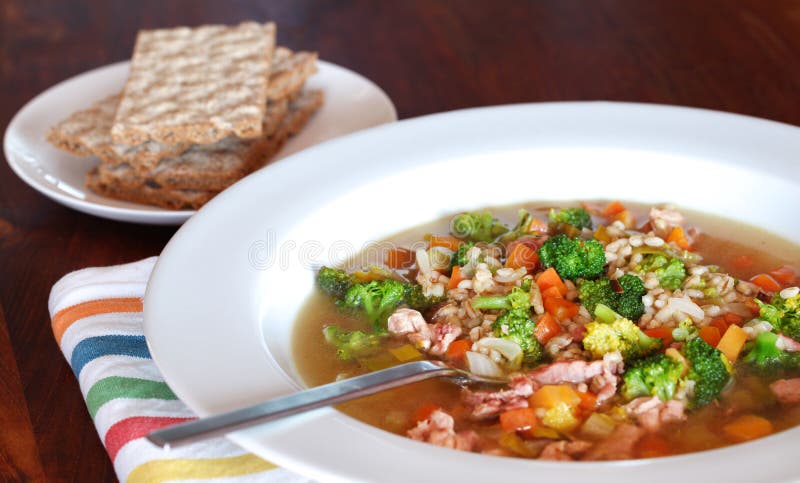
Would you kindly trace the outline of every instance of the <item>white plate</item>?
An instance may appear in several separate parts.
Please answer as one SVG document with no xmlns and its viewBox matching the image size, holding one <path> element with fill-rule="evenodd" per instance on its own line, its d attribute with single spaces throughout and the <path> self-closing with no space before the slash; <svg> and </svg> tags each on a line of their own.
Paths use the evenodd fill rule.
<svg viewBox="0 0 800 483">
<path fill-rule="evenodd" d="M 101 217 L 123 221 L 166 225 L 182 223 L 196 212 L 191 210 L 177 211 L 111 199 L 97 195 L 85 188 L 85 175 L 98 161 L 93 157 L 81 158 L 59 150 L 48 143 L 45 138 L 49 128 L 69 116 L 72 112 L 86 108 L 98 100 L 121 91 L 128 76 L 129 62 L 121 62 L 93 70 L 64 81 L 40 94 L 21 109 L 9 125 L 4 138 L 4 153 L 13 171 L 30 186 L 51 199 L 74 209 Z M 318 61 L 319 72 L 307 81 L 308 88 L 321 89 L 325 92 L 325 103 L 299 134 L 290 139 L 274 159 L 279 159 L 318 143 L 363 129 L 398 120 L 396 110 L 387 95 L 376 85 L 359 74 L 331 63 Z"/>
<path fill-rule="evenodd" d="M 292 392 L 301 387 L 289 350 L 292 323 L 313 283 L 312 265 L 339 261 L 348 249 L 458 210 L 536 200 L 619 199 L 650 203 L 670 201 L 691 209 L 734 217 L 800 242 L 800 223 L 791 222 L 800 206 L 799 128 L 767 121 L 710 111 L 664 106 L 599 102 L 518 105 L 460 111 L 397 122 L 308 149 L 288 161 L 265 169 L 218 196 L 177 232 L 157 262 L 144 302 L 145 332 L 153 356 L 173 391 L 200 415 L 208 415 Z M 660 459 L 610 463 L 557 463 L 495 457 L 442 449 L 381 431 L 328 408 L 280 422 L 233 433 L 231 440 L 286 468 L 326 481 L 521 481 L 666 482 L 700 480 L 735 482 L 796 480 L 800 475 L 800 459 L 781 456 L 800 443 L 800 428 L 753 442 L 712 451 Z"/>
</svg>

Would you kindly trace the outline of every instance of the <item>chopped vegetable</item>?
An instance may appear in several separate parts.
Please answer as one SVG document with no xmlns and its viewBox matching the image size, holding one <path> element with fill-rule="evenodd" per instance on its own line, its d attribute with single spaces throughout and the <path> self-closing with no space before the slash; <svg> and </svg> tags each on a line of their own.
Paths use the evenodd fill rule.
<svg viewBox="0 0 800 483">
<path fill-rule="evenodd" d="M 769 272 L 773 279 L 785 287 L 789 287 L 797 283 L 797 271 L 795 268 L 788 266 L 783 266 Z"/>
<path fill-rule="evenodd" d="M 454 251 L 458 250 L 463 242 L 457 238 L 450 236 L 443 236 L 431 235 L 429 240 L 430 248 L 437 247 L 442 247 Z"/>
<path fill-rule="evenodd" d="M 695 381 L 694 394 L 692 401 L 694 407 L 705 406 L 717 398 L 730 379 L 730 375 L 725 357 L 719 350 L 711 346 L 701 338 L 697 337 L 686 342 L 686 357 L 690 363 L 689 379 Z"/>
<path fill-rule="evenodd" d="M 464 239 L 475 242 L 491 242 L 501 235 L 506 233 L 510 230 L 488 212 L 472 212 L 458 215 L 452 221 L 450 230 L 452 235 L 460 239 Z"/>
<path fill-rule="evenodd" d="M 457 288 L 459 283 L 465 279 L 462 274 L 461 267 L 457 265 L 452 268 L 450 279 L 448 283 L 448 289 L 453 289 Z"/>
<path fill-rule="evenodd" d="M 554 286 L 562 296 L 566 295 L 568 289 L 554 268 L 548 268 L 548 269 L 539 274 L 536 279 L 536 283 L 542 293 Z"/>
<path fill-rule="evenodd" d="M 751 346 L 748 353 L 742 358 L 742 362 L 757 373 L 771 378 L 775 378 L 782 375 L 785 371 L 796 370 L 800 367 L 800 353 L 789 353 L 777 347 L 778 335 L 771 332 L 762 332 L 756 337 L 755 341 Z"/>
<path fill-rule="evenodd" d="M 536 338 L 541 344 L 545 344 L 556 335 L 557 335 L 562 331 L 561 327 L 554 317 L 550 313 L 545 313 L 540 317 L 536 323 L 536 326 L 534 330 L 534 334 Z"/>
<path fill-rule="evenodd" d="M 567 405 L 566 403 L 560 402 L 555 405 L 551 408 L 546 410 L 544 415 L 542 418 L 542 423 L 551 428 L 561 432 L 569 432 L 580 426 L 580 420 L 575 416 L 574 407 Z"/>
<path fill-rule="evenodd" d="M 508 257 L 505 264 L 507 267 L 515 269 L 522 267 L 524 267 L 530 271 L 535 269 L 539 262 L 539 257 L 536 250 L 523 243 L 520 243 L 515 245 Z"/>
<path fill-rule="evenodd" d="M 562 321 L 573 317 L 579 312 L 579 305 L 562 298 L 550 297 L 544 299 L 543 303 L 546 311 L 560 321 Z"/>
<path fill-rule="evenodd" d="M 368 334 L 360 330 L 350 331 L 346 330 L 334 325 L 329 325 L 322 330 L 326 341 L 336 347 L 337 351 L 337 356 L 342 360 L 350 360 L 354 358 L 367 356 L 375 353 L 378 349 L 382 338 L 374 334 Z"/>
<path fill-rule="evenodd" d="M 670 345 L 674 340 L 672 336 L 672 330 L 665 328 L 656 328 L 652 329 L 644 330 L 644 333 L 649 337 L 661 339 L 661 346 L 666 347 Z"/>
<path fill-rule="evenodd" d="M 555 225 L 571 225 L 579 230 L 585 228 L 592 229 L 592 222 L 590 214 L 583 208 L 564 208 L 559 210 L 551 209 L 549 216 L 549 221 Z"/>
<path fill-rule="evenodd" d="M 563 234 L 559 234 L 547 240 L 542 246 L 539 251 L 540 260 L 545 267 L 553 267 L 561 277 L 573 280 L 580 278 L 593 279 L 599 276 L 603 271 L 606 262 L 604 246 L 595 240 L 583 240 L 579 238 L 570 238 Z"/>
<path fill-rule="evenodd" d="M 470 339 L 460 339 L 451 343 L 448 347 L 446 354 L 449 359 L 454 360 L 460 360 L 464 358 L 467 351 L 469 351 L 473 343 Z"/>
<path fill-rule="evenodd" d="M 534 428 L 538 425 L 538 420 L 534 409 L 530 408 L 518 408 L 509 410 L 508 410 L 500 414 L 500 425 L 504 432 L 510 433 L 523 430 L 530 430 Z"/>
<path fill-rule="evenodd" d="M 755 300 L 759 307 L 759 317 L 773 325 L 777 331 L 800 342 L 800 294 L 794 296 L 788 299 L 781 298 L 780 294 L 776 294 L 772 299 L 770 304 L 763 303 L 759 300 Z"/>
<path fill-rule="evenodd" d="M 529 400 L 530 405 L 535 408 L 543 408 L 547 409 L 555 407 L 557 404 L 562 403 L 572 407 L 578 406 L 582 401 L 577 391 L 565 384 L 559 385 L 545 385 L 536 390 Z"/>
<path fill-rule="evenodd" d="M 699 331 L 690 318 L 687 318 L 682 320 L 676 328 L 672 332 L 672 338 L 677 341 L 681 342 L 690 340 L 698 336 Z"/>
<path fill-rule="evenodd" d="M 682 375 L 683 365 L 679 362 L 662 354 L 656 354 L 629 364 L 623 378 L 623 385 L 621 393 L 628 401 L 643 396 L 657 396 L 664 401 L 672 399 Z"/>
<path fill-rule="evenodd" d="M 605 414 L 595 412 L 588 417 L 580 429 L 581 434 L 589 438 L 598 440 L 603 439 L 611 435 L 616 427 L 617 425 L 611 417 Z"/>
<path fill-rule="evenodd" d="M 700 328 L 698 333 L 699 337 L 700 337 L 713 347 L 717 347 L 721 339 L 720 330 L 716 327 L 709 325 Z M 718 347 L 721 351 L 723 348 Z M 724 349 L 722 353 L 725 353 Z"/>
<path fill-rule="evenodd" d="M 750 282 L 756 285 L 760 288 L 766 293 L 771 294 L 780 291 L 782 287 L 771 275 L 765 274 L 758 274 L 750 279 Z"/>
<path fill-rule="evenodd" d="M 598 304 L 595 310 L 596 321 L 585 325 L 587 331 L 583 338 L 584 348 L 592 353 L 595 358 L 602 358 L 604 354 L 619 351 L 625 360 L 641 358 L 661 347 L 661 340 L 649 337 L 637 326 L 631 321 L 622 317 L 606 306 Z"/>
<path fill-rule="evenodd" d="M 413 251 L 403 248 L 392 248 L 387 251 L 384 262 L 389 267 L 393 269 L 407 269 L 415 263 L 415 255 Z"/>
<path fill-rule="evenodd" d="M 389 349 L 389 351 L 398 361 L 402 362 L 406 362 L 419 359 L 423 357 L 423 354 L 412 345 L 410 344 L 406 344 L 396 348 Z"/>
<path fill-rule="evenodd" d="M 467 257 L 467 252 L 474 246 L 474 242 L 468 242 L 464 243 L 461 243 L 453 255 L 451 261 L 451 267 L 460 266 L 464 266 L 468 264 L 469 260 Z"/>
<path fill-rule="evenodd" d="M 337 298 L 342 298 L 348 290 L 356 281 L 353 277 L 344 271 L 328 267 L 322 267 L 319 271 L 316 279 L 317 285 L 321 290 L 327 294 Z"/>
<path fill-rule="evenodd" d="M 682 227 L 677 226 L 672 229 L 666 240 L 669 243 L 673 243 L 679 248 L 683 250 L 690 250 L 691 248 L 690 244 L 688 240 Z"/>
<path fill-rule="evenodd" d="M 747 333 L 741 328 L 736 325 L 730 325 L 716 346 L 727 358 L 731 363 L 735 362 L 747 339 Z M 700 333 L 702 338 L 703 329 L 710 329 L 708 327 L 704 327 Z M 704 338 L 710 345 L 715 346 L 710 341 Z M 715 328 L 710 328 L 715 330 Z"/>
<path fill-rule="evenodd" d="M 732 442 L 743 442 L 766 436 L 774 432 L 774 427 L 770 421 L 760 416 L 749 414 L 745 414 L 730 423 L 726 424 L 722 427 L 724 433 Z"/>
<path fill-rule="evenodd" d="M 605 206 L 600 213 L 602 217 L 611 218 L 623 211 L 627 211 L 625 207 L 620 201 L 614 201 Z"/>
<path fill-rule="evenodd" d="M 624 317 L 633 320 L 638 320 L 644 312 L 645 308 L 642 298 L 647 292 L 643 282 L 636 275 L 626 274 L 615 281 L 602 277 L 596 280 L 584 280 L 579 285 L 579 298 L 588 311 L 592 314 L 598 304 L 606 305 Z M 617 291 L 611 284 L 617 285 Z"/>
<path fill-rule="evenodd" d="M 531 365 L 541 361 L 545 354 L 544 349 L 535 336 L 536 323 L 530 318 L 530 294 L 525 287 L 515 287 L 507 296 L 479 297 L 472 300 L 472 307 L 479 310 L 492 309 L 507 310 L 498 317 L 492 325 L 493 332 L 496 337 L 510 340 L 517 343 L 522 350 L 524 355 L 523 360 L 526 365 Z"/>
<path fill-rule="evenodd" d="M 386 333 L 386 322 L 389 316 L 405 299 L 406 284 L 393 280 L 384 280 L 352 285 L 347 291 L 340 305 L 346 308 L 362 311 L 373 324 L 374 332 L 379 333 Z"/>
<path fill-rule="evenodd" d="M 684 261 L 678 258 L 670 256 L 662 252 L 657 253 L 649 253 L 644 255 L 641 263 L 636 267 L 636 271 L 640 273 L 654 273 L 661 287 L 666 289 L 673 290 L 680 288 L 686 277 L 685 265 Z"/>
</svg>

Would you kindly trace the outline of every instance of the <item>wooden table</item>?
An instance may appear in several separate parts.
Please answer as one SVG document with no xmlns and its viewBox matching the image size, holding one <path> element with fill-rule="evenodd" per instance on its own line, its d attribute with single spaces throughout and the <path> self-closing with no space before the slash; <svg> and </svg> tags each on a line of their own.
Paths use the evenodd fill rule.
<svg viewBox="0 0 800 483">
<path fill-rule="evenodd" d="M 507 103 L 599 99 L 677 104 L 736 112 L 800 125 L 800 2 L 793 0 L 696 0 L 384 1 L 322 1 L 300 0 L 221 2 L 93 0 L 83 2 L 4 0 L 0 3 L 0 126 L 6 126 L 15 112 L 36 94 L 55 83 L 89 69 L 128 58 L 138 29 L 209 23 L 233 23 L 246 19 L 277 20 L 281 45 L 319 51 L 322 58 L 360 72 L 382 86 L 396 104 L 401 119 L 454 109 Z M 95 431 L 75 379 L 51 335 L 46 303 L 51 285 L 65 273 L 82 267 L 115 264 L 158 254 L 176 229 L 118 223 L 74 212 L 43 197 L 15 177 L 4 162 L 0 167 L 0 480 L 45 479 L 56 481 L 114 481 L 114 472 Z"/>
</svg>

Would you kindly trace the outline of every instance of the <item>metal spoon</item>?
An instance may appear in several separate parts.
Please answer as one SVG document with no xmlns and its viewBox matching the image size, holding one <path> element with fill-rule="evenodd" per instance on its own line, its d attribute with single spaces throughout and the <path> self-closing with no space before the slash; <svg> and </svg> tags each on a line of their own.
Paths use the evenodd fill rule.
<svg viewBox="0 0 800 483">
<path fill-rule="evenodd" d="M 240 409 L 154 431 L 147 435 L 147 439 L 157 445 L 166 449 L 196 441 L 221 435 L 256 424 L 267 422 L 314 409 L 350 400 L 399 386 L 436 377 L 444 377 L 461 386 L 478 383 L 487 384 L 506 384 L 507 380 L 477 376 L 467 371 L 452 367 L 442 362 L 427 360 L 407 363 L 355 377 L 331 383 Z"/>
</svg>

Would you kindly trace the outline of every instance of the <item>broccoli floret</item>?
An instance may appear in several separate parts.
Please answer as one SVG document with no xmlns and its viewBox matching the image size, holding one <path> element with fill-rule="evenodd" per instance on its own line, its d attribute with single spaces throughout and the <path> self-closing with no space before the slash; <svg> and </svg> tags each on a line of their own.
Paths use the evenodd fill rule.
<svg viewBox="0 0 800 483">
<path fill-rule="evenodd" d="M 386 333 L 386 323 L 389 316 L 399 305 L 405 301 L 406 284 L 395 280 L 377 280 L 366 283 L 355 284 L 348 289 L 344 298 L 340 301 L 340 305 L 345 308 L 362 310 L 373 325 L 375 332 L 380 333 Z"/>
<path fill-rule="evenodd" d="M 623 377 L 624 382 L 621 393 L 628 401 L 643 396 L 657 396 L 664 401 L 672 399 L 682 374 L 683 364 L 662 354 L 656 354 L 634 362 L 628 368 Z"/>
<path fill-rule="evenodd" d="M 324 292 L 336 298 L 343 298 L 348 289 L 357 282 L 353 276 L 341 270 L 328 267 L 322 267 L 318 273 L 316 281 L 319 288 Z"/>
<path fill-rule="evenodd" d="M 759 304 L 760 308 L 759 318 L 768 322 L 774 326 L 777 331 L 800 342 L 800 294 L 788 299 L 781 298 L 780 294 L 776 294 L 769 304 L 764 303 L 757 299 L 754 300 Z"/>
<path fill-rule="evenodd" d="M 583 240 L 579 238 L 570 238 L 562 233 L 548 239 L 539 250 L 540 260 L 545 267 L 554 267 L 561 277 L 573 280 L 578 278 L 593 279 L 602 274 L 606 261 L 603 245 L 595 240 Z"/>
<path fill-rule="evenodd" d="M 402 304 L 407 306 L 412 309 L 424 312 L 432 306 L 445 298 L 445 296 L 439 297 L 429 297 L 425 296 L 421 286 L 416 284 L 412 284 L 404 283 L 404 295 Z"/>
<path fill-rule="evenodd" d="M 606 305 L 623 317 L 633 320 L 637 320 L 641 317 L 645 310 L 642 298 L 646 293 L 645 285 L 637 276 L 630 274 L 625 274 L 615 282 L 605 277 L 594 280 L 583 280 L 579 286 L 579 294 L 580 300 L 590 313 L 594 311 L 598 304 Z M 615 290 L 614 285 L 618 285 Z"/>
<path fill-rule="evenodd" d="M 492 325 L 494 336 L 516 342 L 523 351 L 523 363 L 530 365 L 540 362 L 545 356 L 544 348 L 534 335 L 536 324 L 530 319 L 530 280 L 526 279 L 521 287 L 516 287 L 505 296 L 495 296 L 477 297 L 471 301 L 473 308 L 481 310 L 506 310 L 495 321 Z"/>
<path fill-rule="evenodd" d="M 681 321 L 680 321 L 678 326 L 672 332 L 672 336 L 675 341 L 681 342 L 690 340 L 696 338 L 699 334 L 699 329 L 695 325 L 691 319 L 687 317 Z"/>
<path fill-rule="evenodd" d="M 584 208 L 563 208 L 559 210 L 551 209 L 549 215 L 550 222 L 556 225 L 570 225 L 578 229 L 588 228 L 592 229 L 592 220 L 590 215 Z"/>
<path fill-rule="evenodd" d="M 742 359 L 742 363 L 751 370 L 761 375 L 771 377 L 777 377 L 788 371 L 792 371 L 800 368 L 800 353 L 791 353 L 784 351 L 777 347 L 778 335 L 771 332 L 762 332 L 757 337 L 746 356 Z"/>
<path fill-rule="evenodd" d="M 491 242 L 501 235 L 510 230 L 488 212 L 471 212 L 458 215 L 452 220 L 450 230 L 452 235 L 461 239 L 466 239 L 475 242 Z"/>
<path fill-rule="evenodd" d="M 625 360 L 637 359 L 647 355 L 661 347 L 661 339 L 649 337 L 635 324 L 630 320 L 622 317 L 605 305 L 598 304 L 595 310 L 595 321 L 585 325 L 586 331 L 583 340 L 583 345 L 586 350 L 590 351 L 595 358 L 601 358 L 608 353 L 619 351 Z"/>
<path fill-rule="evenodd" d="M 686 356 L 691 366 L 688 376 L 689 379 L 695 381 L 694 394 L 691 402 L 693 407 L 703 407 L 717 398 L 730 379 L 730 374 L 723 354 L 717 349 L 711 346 L 700 337 L 696 337 L 686 342 Z"/>
<path fill-rule="evenodd" d="M 322 330 L 326 341 L 337 348 L 337 356 L 342 360 L 349 360 L 356 357 L 361 357 L 369 355 L 375 352 L 378 348 L 381 341 L 381 336 L 374 334 L 368 334 L 360 330 L 350 331 L 346 330 L 334 325 L 329 325 Z"/>
<path fill-rule="evenodd" d="M 652 253 L 644 255 L 642 262 L 637 267 L 637 271 L 641 273 L 653 272 L 658 280 L 661 287 L 666 289 L 673 290 L 680 288 L 686 277 L 685 263 L 681 259 L 669 256 L 663 253 Z"/>
<path fill-rule="evenodd" d="M 461 244 L 453 255 L 451 259 L 451 268 L 458 266 L 465 266 L 470 261 L 467 257 L 467 252 L 474 246 L 473 242 L 469 241 Z"/>
</svg>

